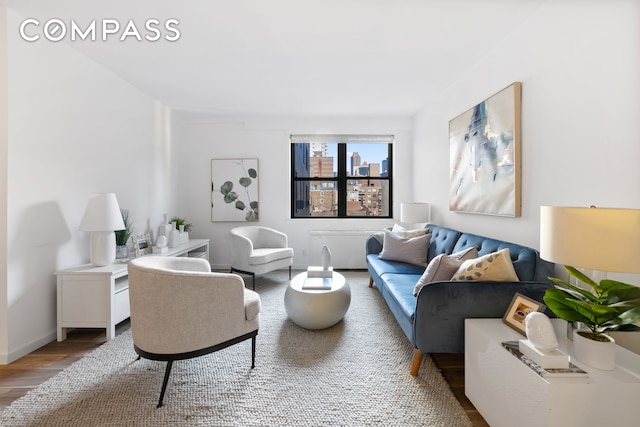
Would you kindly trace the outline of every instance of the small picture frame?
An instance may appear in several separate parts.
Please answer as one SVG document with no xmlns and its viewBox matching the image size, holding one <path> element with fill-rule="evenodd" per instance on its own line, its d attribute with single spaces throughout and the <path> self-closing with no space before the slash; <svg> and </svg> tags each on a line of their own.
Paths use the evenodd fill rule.
<svg viewBox="0 0 640 427">
<path fill-rule="evenodd" d="M 503 322 L 523 335 L 526 335 L 525 319 L 527 315 L 532 312 L 543 312 L 547 306 L 526 296 L 516 292 L 503 318 Z"/>
<path fill-rule="evenodd" d="M 143 255 L 152 253 L 152 243 L 149 232 L 146 234 L 142 234 L 133 236 L 132 239 L 135 252 L 135 256 L 138 257 Z"/>
</svg>

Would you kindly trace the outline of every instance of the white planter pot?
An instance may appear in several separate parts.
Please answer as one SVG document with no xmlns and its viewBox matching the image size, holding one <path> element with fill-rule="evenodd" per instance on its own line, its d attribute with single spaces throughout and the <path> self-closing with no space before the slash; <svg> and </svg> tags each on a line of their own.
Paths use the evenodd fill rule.
<svg viewBox="0 0 640 427">
<path fill-rule="evenodd" d="M 573 335 L 573 354 L 578 361 L 596 369 L 607 370 L 614 370 L 616 366 L 615 359 L 616 343 L 612 337 L 605 335 L 611 341 L 605 342 L 595 341 L 584 337 L 577 332 L 589 330 L 583 329 L 575 329 Z"/>
</svg>

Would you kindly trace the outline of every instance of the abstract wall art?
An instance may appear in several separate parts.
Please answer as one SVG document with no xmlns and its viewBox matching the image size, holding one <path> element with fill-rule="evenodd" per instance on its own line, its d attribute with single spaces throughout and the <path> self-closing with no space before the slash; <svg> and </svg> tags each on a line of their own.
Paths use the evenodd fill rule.
<svg viewBox="0 0 640 427">
<path fill-rule="evenodd" d="M 520 172 L 520 131 L 521 109 L 521 82 L 516 82 L 478 104 L 449 122 L 450 154 L 450 186 L 449 207 L 450 211 L 516 217 L 521 215 Z"/>
<path fill-rule="evenodd" d="M 255 222 L 259 221 L 258 158 L 241 158 L 239 159 L 211 159 L 211 217 L 213 222 L 242 222 L 246 221 Z"/>
</svg>

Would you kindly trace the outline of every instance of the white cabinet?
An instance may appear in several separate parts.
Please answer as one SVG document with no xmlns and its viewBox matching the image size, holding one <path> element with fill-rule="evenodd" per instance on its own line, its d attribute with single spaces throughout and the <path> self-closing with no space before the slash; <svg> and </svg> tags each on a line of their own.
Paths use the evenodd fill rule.
<svg viewBox="0 0 640 427">
<path fill-rule="evenodd" d="M 98 267 L 89 264 L 55 272 L 57 279 L 57 340 L 62 341 L 66 339 L 66 328 L 105 328 L 107 340 L 112 339 L 115 335 L 115 325 L 126 319 L 130 316 L 127 263 L 116 262 L 108 266 Z M 209 239 L 192 239 L 186 243 L 176 247 L 161 255 L 144 255 L 148 256 L 180 256 L 199 257 L 209 260 Z"/>
<path fill-rule="evenodd" d="M 541 377 L 503 347 L 500 342 L 521 340 L 526 338 L 502 323 L 501 319 L 466 319 L 465 324 L 465 394 L 488 423 L 493 427 L 557 426 L 562 427 L 581 426 L 626 426 L 637 425 L 640 420 L 640 356 L 621 347 L 617 348 L 616 358 L 617 368 L 612 371 L 604 371 L 591 368 L 571 358 L 571 362 L 589 373 L 587 377 Z M 553 323 L 560 342 L 560 349 L 571 356 L 572 342 L 566 338 L 566 322 L 554 318 Z"/>
</svg>

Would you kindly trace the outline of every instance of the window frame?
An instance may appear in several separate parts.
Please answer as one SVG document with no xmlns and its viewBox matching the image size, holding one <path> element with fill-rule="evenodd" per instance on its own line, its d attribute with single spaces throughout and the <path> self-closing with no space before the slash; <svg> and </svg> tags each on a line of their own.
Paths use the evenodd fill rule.
<svg viewBox="0 0 640 427">
<path fill-rule="evenodd" d="M 393 135 L 290 135 L 290 219 L 389 219 L 393 218 L 393 145 L 395 139 Z M 296 176 L 296 143 L 324 142 L 337 145 L 337 173 L 333 178 L 327 177 L 310 176 L 300 177 Z M 296 188 L 300 182 L 308 182 L 310 187 L 315 182 L 326 182 L 329 181 L 335 182 L 338 203 L 337 216 L 313 216 L 311 212 L 305 216 L 296 216 Z M 388 210 L 387 215 L 367 216 L 347 215 L 347 208 L 349 197 L 349 181 L 363 181 L 387 181 L 387 198 Z M 376 143 L 385 144 L 387 148 L 387 176 L 355 176 L 348 173 L 348 162 L 347 145 L 366 144 L 373 144 Z M 364 190 L 365 194 L 370 196 L 370 191 Z"/>
</svg>

